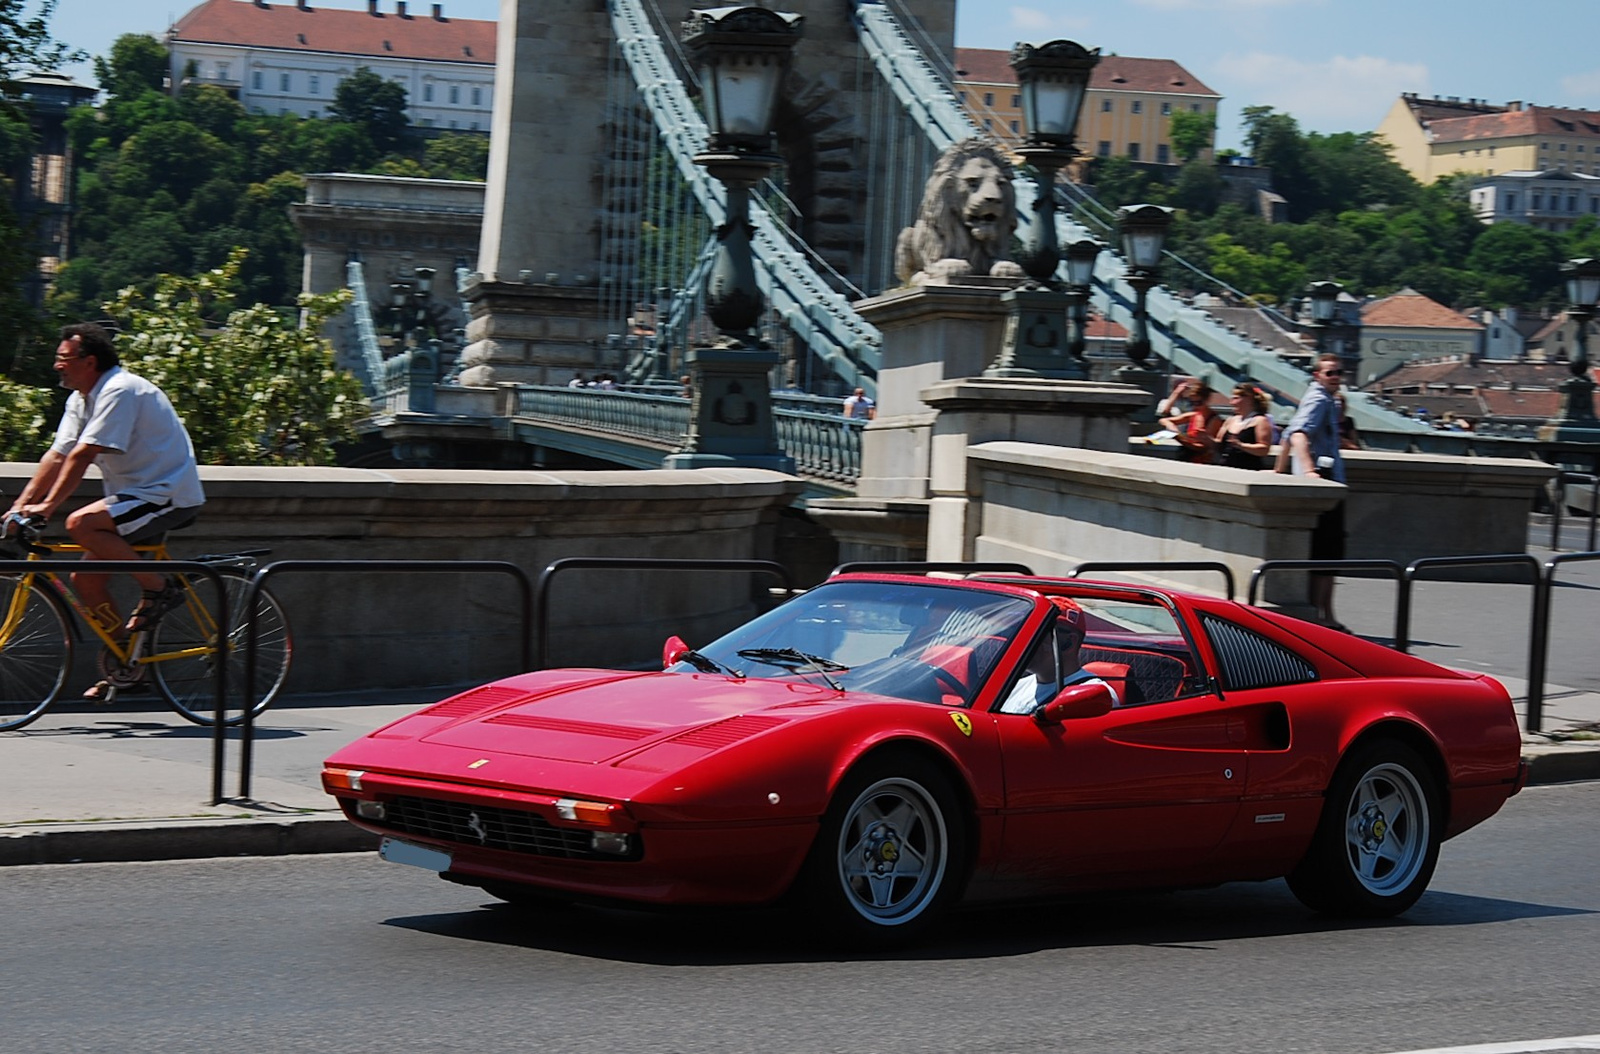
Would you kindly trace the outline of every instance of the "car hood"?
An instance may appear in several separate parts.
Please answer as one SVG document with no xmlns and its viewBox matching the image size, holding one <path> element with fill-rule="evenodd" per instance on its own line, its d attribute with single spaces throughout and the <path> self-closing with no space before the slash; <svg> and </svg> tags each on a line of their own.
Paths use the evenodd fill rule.
<svg viewBox="0 0 1600 1054">
<path fill-rule="evenodd" d="M 823 684 L 796 680 L 744 680 L 717 674 L 655 673 L 636 674 L 594 670 L 563 670 L 517 677 L 477 688 L 425 709 L 373 734 L 376 739 L 399 738 L 478 752 L 588 764 L 606 764 L 634 752 L 672 741 L 705 749 L 723 746 L 803 716 L 805 709 L 828 708 L 847 697 Z"/>
</svg>

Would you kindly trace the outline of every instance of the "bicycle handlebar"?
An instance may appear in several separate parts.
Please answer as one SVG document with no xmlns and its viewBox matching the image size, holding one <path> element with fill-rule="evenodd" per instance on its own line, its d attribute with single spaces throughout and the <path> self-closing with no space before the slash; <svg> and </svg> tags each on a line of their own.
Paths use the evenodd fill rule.
<svg viewBox="0 0 1600 1054">
<path fill-rule="evenodd" d="M 20 513 L 10 513 L 0 523 L 0 539 L 10 538 L 14 533 L 24 547 L 31 548 L 37 544 L 47 524 L 47 520 L 40 516 L 25 516 Z"/>
</svg>

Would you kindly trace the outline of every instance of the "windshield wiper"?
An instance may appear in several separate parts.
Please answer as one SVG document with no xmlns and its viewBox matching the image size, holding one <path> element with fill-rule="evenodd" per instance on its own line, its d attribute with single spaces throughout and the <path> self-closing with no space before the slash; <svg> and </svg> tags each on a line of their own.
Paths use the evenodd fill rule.
<svg viewBox="0 0 1600 1054">
<path fill-rule="evenodd" d="M 824 679 L 827 684 L 836 691 L 843 691 L 842 685 L 830 675 L 830 671 L 844 672 L 850 670 L 849 666 L 791 648 L 751 648 L 738 651 L 739 656 L 774 665 L 792 668 L 808 667 Z"/>
<path fill-rule="evenodd" d="M 715 673 L 721 673 L 742 679 L 746 676 L 743 672 L 722 665 L 703 653 L 691 649 L 683 652 L 677 657 L 679 661 L 687 662 L 700 672 Z"/>
</svg>

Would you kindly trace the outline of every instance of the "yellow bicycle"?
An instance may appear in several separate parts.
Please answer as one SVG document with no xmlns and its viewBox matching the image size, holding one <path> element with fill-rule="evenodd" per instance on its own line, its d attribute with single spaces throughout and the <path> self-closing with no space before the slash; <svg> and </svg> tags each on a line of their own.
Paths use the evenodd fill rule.
<svg viewBox="0 0 1600 1054">
<path fill-rule="evenodd" d="M 215 586 L 204 577 L 175 576 L 184 600 L 150 627 L 119 639 L 87 610 L 70 586 L 64 572 L 29 571 L 0 575 L 0 731 L 22 728 L 42 715 L 59 696 L 71 671 L 75 641 L 83 639 L 77 625 L 86 626 L 102 645 L 98 660 L 99 675 L 116 691 L 152 684 L 172 708 L 189 721 L 208 726 L 215 723 L 215 665 L 220 654 L 228 662 L 226 724 L 242 722 L 246 627 L 243 594 L 263 550 L 195 557 L 194 561 L 211 565 L 223 576 L 228 613 L 228 640 L 219 641 Z M 293 649 L 289 627 L 281 605 L 268 591 L 260 590 L 254 612 L 257 652 L 252 711 L 258 715 L 271 704 L 286 678 Z M 13 518 L 5 525 L 16 535 L 29 561 L 84 553 L 77 544 L 41 541 L 42 523 Z M 164 540 L 133 547 L 151 560 L 171 559 Z M 4 535 L 0 532 L 0 556 L 16 557 L 4 550 Z"/>
</svg>

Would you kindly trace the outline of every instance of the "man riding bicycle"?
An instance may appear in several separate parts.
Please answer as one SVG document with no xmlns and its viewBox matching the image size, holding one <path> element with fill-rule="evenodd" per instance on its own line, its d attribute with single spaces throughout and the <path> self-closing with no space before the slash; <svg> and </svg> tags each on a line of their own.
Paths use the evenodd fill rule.
<svg viewBox="0 0 1600 1054">
<path fill-rule="evenodd" d="M 111 334 L 98 324 L 80 323 L 64 327 L 53 365 L 63 387 L 71 391 L 55 440 L 5 518 L 51 518 L 72 495 L 91 464 L 100 466 L 105 496 L 69 514 L 64 522 L 70 538 L 85 549 L 87 560 L 136 560 L 139 556 L 132 546 L 193 522 L 204 499 L 191 439 L 165 393 L 152 383 L 121 368 Z M 122 623 L 104 574 L 75 573 L 71 578 L 79 597 L 105 629 L 118 637 L 150 629 L 160 617 L 182 601 L 182 591 L 163 574 L 135 573 L 144 594 L 126 623 Z"/>
</svg>

